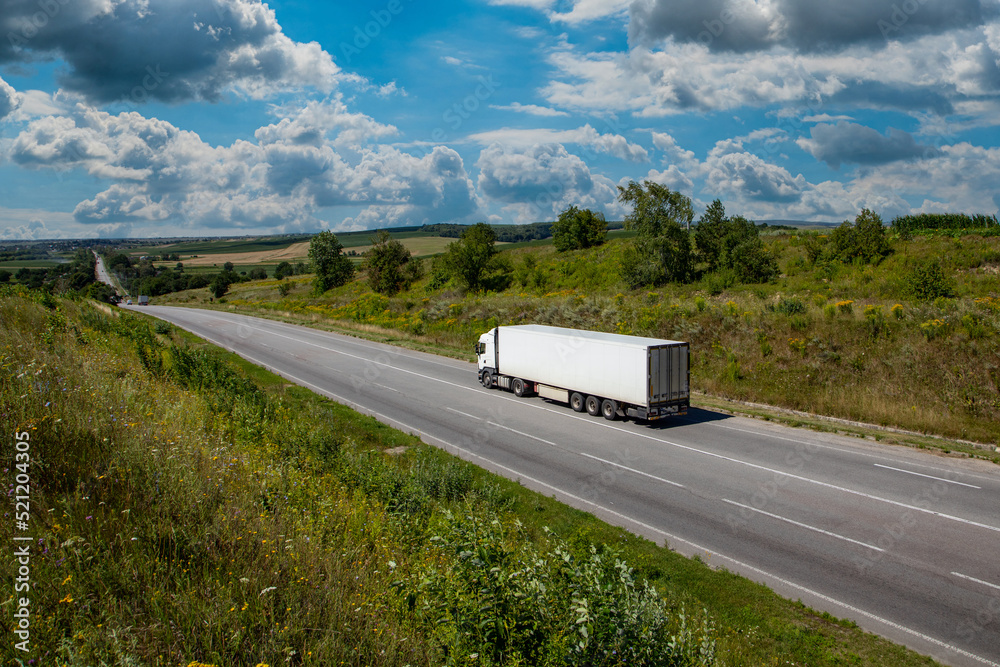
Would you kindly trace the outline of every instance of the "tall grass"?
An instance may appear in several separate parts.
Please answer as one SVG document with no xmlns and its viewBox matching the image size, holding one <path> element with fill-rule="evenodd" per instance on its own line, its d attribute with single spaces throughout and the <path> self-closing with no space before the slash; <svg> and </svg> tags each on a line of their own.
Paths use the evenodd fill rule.
<svg viewBox="0 0 1000 667">
<path fill-rule="evenodd" d="M 685 616 L 648 584 L 630 578 L 632 570 L 619 555 L 596 559 L 587 547 L 517 529 L 509 494 L 482 471 L 341 407 L 281 389 L 267 390 L 208 351 L 189 348 L 137 316 L 100 313 L 87 304 L 39 303 L 31 295 L 8 290 L 0 295 L 1 404 L 4 433 L 29 432 L 32 452 L 32 653 L 23 656 L 6 644 L 3 663 L 19 659 L 59 665 L 259 665 L 616 664 L 715 665 L 715 633 L 705 615 Z M 515 577 L 520 562 L 549 572 L 544 607 L 496 607 L 478 583 L 502 565 Z M 478 561 L 450 544 L 470 526 L 490 527 L 475 539 L 477 548 L 501 557 Z M 496 633 L 472 631 L 489 626 L 517 635 L 498 650 Z M 628 647 L 616 629 L 623 618 L 636 619 Z M 472 524 L 453 520 L 452 510 L 475 515 Z M 582 608 L 594 610 L 580 634 Z M 607 583 L 619 586 L 623 595 L 609 597 Z M 6 623 L 13 621 L 13 605 L 4 606 Z M 13 479 L 10 460 L 3 462 L 8 483 Z M 642 659 L 624 661 L 626 648 Z"/>
</svg>

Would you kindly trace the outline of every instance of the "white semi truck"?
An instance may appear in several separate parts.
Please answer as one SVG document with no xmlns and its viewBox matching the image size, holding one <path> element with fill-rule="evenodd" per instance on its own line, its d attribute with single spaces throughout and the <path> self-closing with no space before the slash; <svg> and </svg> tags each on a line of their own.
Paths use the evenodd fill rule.
<svg viewBox="0 0 1000 667">
<path fill-rule="evenodd" d="M 689 343 L 682 342 L 537 325 L 497 326 L 483 334 L 476 345 L 480 381 L 485 387 L 507 389 L 519 397 L 536 394 L 543 398 L 568 403 L 577 413 L 585 410 L 592 415 L 601 414 L 611 421 L 622 415 L 642 420 L 657 420 L 668 416 L 685 414 L 689 406 Z"/>
</svg>

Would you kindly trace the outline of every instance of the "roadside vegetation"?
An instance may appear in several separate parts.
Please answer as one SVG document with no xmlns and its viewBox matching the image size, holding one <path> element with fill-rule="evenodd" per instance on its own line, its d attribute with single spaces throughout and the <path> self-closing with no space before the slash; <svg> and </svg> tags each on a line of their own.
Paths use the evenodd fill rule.
<svg viewBox="0 0 1000 667">
<path fill-rule="evenodd" d="M 592 242 L 589 248 L 559 251 L 552 241 L 508 248 L 496 244 L 486 225 L 468 227 L 443 255 L 424 261 L 424 275 L 393 291 L 375 288 L 365 274 L 319 296 L 309 291 L 308 278 L 242 283 L 217 307 L 333 328 L 465 358 L 480 333 L 499 324 L 538 323 L 691 341 L 693 390 L 720 398 L 763 404 L 1000 447 L 1000 238 L 994 217 L 926 216 L 918 219 L 932 229 L 916 228 L 909 217 L 888 226 L 869 209 L 830 231 L 772 230 L 731 214 L 717 200 L 695 221 L 686 198 L 656 185 L 634 183 L 621 191 L 636 207 L 625 223 L 632 236 Z M 209 298 L 203 291 L 176 294 L 169 302 L 202 306 Z M 968 229 L 952 227 L 955 220 L 978 224 Z M 577 221 L 581 211 L 569 210 L 563 218 Z M 576 221 L 562 228 L 584 230 Z"/>
<path fill-rule="evenodd" d="M 933 661 L 776 595 L 758 584 L 673 553 L 495 476 L 198 341 L 168 325 L 81 300 L 69 301 L 10 285 L 0 289 L 0 402 L 4 432 L 29 434 L 31 491 L 31 655 L 26 658 L 7 644 L 2 662 L 71 665 L 528 665 L 932 665 Z M 2 468 L 10 491 L 14 489 L 14 462 L 10 457 Z M 4 604 L 4 622 L 11 628 L 15 605 Z M 14 557 L 8 549 L 4 566 L 11 572 Z"/>
</svg>

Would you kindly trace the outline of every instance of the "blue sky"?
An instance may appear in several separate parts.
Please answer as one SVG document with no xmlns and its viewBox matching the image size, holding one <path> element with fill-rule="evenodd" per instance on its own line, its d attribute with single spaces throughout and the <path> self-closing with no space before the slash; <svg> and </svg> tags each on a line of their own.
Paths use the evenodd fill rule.
<svg viewBox="0 0 1000 667">
<path fill-rule="evenodd" d="M 616 200 L 617 187 L 631 180 L 653 180 L 692 197 L 699 212 L 716 197 L 732 212 L 758 220 L 788 219 L 839 222 L 869 207 L 888 219 L 911 211 L 997 213 L 1000 198 L 1000 0 L 843 0 L 830 4 L 790 0 L 379 0 L 368 2 L 213 0 L 0 0 L 0 239 L 216 235 L 351 230 L 442 222 L 518 223 L 551 220 L 571 204 L 602 211 L 612 220 L 628 213 Z"/>
</svg>

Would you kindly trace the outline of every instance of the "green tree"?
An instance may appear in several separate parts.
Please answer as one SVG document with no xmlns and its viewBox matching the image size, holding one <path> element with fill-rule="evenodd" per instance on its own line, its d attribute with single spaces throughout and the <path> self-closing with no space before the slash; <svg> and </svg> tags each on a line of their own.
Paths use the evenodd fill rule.
<svg viewBox="0 0 1000 667">
<path fill-rule="evenodd" d="M 276 267 L 274 273 L 274 279 L 281 280 L 294 274 L 294 270 L 291 264 L 287 261 L 281 261 Z"/>
<path fill-rule="evenodd" d="M 626 187 L 618 186 L 620 202 L 632 205 L 633 210 L 625 219 L 625 228 L 638 231 L 636 241 L 627 249 L 622 259 L 622 275 L 627 284 L 632 288 L 644 285 L 660 285 L 670 282 L 689 282 L 693 276 L 694 255 L 689 234 L 681 224 L 689 226 L 694 216 L 690 198 L 647 179 L 642 185 L 632 180 Z"/>
<path fill-rule="evenodd" d="M 399 241 L 392 238 L 386 230 L 379 230 L 372 240 L 372 247 L 365 255 L 363 266 L 367 274 L 367 281 L 373 290 L 382 294 L 393 295 L 410 286 L 420 275 L 420 263 L 412 258 L 410 251 Z"/>
<path fill-rule="evenodd" d="M 479 291 L 485 289 L 503 289 L 509 281 L 512 268 L 509 263 L 500 258 L 495 247 L 496 237 L 494 230 L 485 222 L 464 228 L 458 241 L 449 244 L 445 257 L 445 263 L 449 271 L 465 287 L 470 291 Z"/>
<path fill-rule="evenodd" d="M 589 209 L 580 209 L 575 206 L 571 206 L 560 214 L 558 219 L 552 226 L 553 243 L 558 251 L 564 251 L 594 247 L 603 244 L 607 238 L 607 224 L 603 214 L 599 212 L 595 213 Z"/>
<path fill-rule="evenodd" d="M 342 251 L 343 247 L 335 235 L 328 230 L 319 233 L 311 239 L 308 254 L 315 273 L 314 286 L 314 292 L 319 296 L 330 289 L 346 284 L 353 277 L 355 270 L 353 263 Z"/>
<path fill-rule="evenodd" d="M 856 217 L 854 224 L 846 221 L 836 228 L 831 235 L 828 250 L 832 258 L 848 263 L 858 260 L 864 263 L 878 263 L 892 252 L 881 218 L 875 213 L 866 208 Z"/>
<path fill-rule="evenodd" d="M 223 271 L 214 277 L 208 288 L 212 295 L 216 298 L 220 298 L 227 293 L 231 284 L 235 281 L 236 275 L 231 271 Z"/>
<path fill-rule="evenodd" d="M 710 271 L 717 267 L 722 251 L 723 240 L 728 232 L 727 220 L 724 207 L 720 200 L 716 199 L 708 207 L 695 226 L 694 240 L 696 248 L 701 259 L 709 264 Z"/>
</svg>

